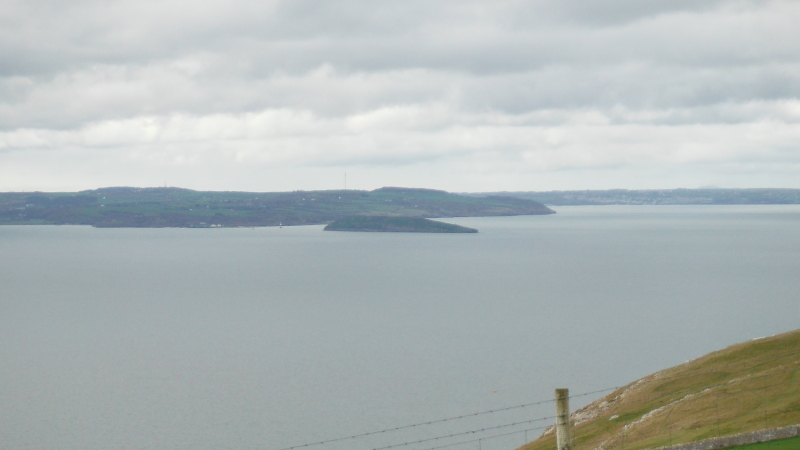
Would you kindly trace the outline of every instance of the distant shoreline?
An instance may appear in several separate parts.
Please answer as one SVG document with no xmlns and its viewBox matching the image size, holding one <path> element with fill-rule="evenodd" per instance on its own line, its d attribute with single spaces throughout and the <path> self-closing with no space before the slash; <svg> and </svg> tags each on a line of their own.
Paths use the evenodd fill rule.
<svg viewBox="0 0 800 450">
<path fill-rule="evenodd" d="M 635 190 L 618 189 L 606 190 L 537 191 L 498 192 L 484 193 L 465 193 L 461 195 L 480 197 L 485 196 L 502 196 L 533 200 L 549 206 L 627 205 L 767 205 L 800 204 L 800 189 L 780 188 L 762 188 L 734 189 L 711 188 L 707 189 L 669 189 Z"/>
</svg>

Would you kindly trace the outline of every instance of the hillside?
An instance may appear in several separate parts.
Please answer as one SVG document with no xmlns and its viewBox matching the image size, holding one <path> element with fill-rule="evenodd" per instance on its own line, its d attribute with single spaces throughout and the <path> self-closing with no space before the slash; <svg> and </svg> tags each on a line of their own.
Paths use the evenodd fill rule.
<svg viewBox="0 0 800 450">
<path fill-rule="evenodd" d="M 358 215 L 377 215 L 433 218 L 438 217 L 492 216 L 553 214 L 554 211 L 535 201 L 508 197 L 469 197 L 436 190 L 404 188 L 383 188 L 371 191 L 342 190 L 257 193 L 247 192 L 207 192 L 176 188 L 123 188 L 91 190 L 73 193 L 0 193 L 0 225 L 21 224 L 75 224 L 102 227 L 169 227 L 266 226 L 324 224 L 345 216 Z"/>
<path fill-rule="evenodd" d="M 800 423 L 800 330 L 738 344 L 640 379 L 573 413 L 573 449 L 616 449 L 635 450 L 695 441 L 702 439 Z M 551 429 L 536 440 L 520 448 L 520 450 L 551 450 L 555 448 L 555 432 Z"/>
</svg>

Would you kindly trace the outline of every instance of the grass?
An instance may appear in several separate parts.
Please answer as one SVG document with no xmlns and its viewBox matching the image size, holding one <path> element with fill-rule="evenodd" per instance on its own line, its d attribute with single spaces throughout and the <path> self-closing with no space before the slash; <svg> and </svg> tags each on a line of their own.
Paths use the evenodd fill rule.
<svg viewBox="0 0 800 450">
<path fill-rule="evenodd" d="M 574 417 L 573 443 L 575 450 L 604 449 L 635 450 L 695 441 L 702 439 L 800 423 L 800 330 L 736 345 L 642 378 L 575 412 Z M 553 450 L 555 433 L 549 430 L 546 434 L 521 448 L 521 450 Z"/>
<path fill-rule="evenodd" d="M 785 439 L 768 442 L 732 447 L 728 450 L 800 450 L 800 437 L 795 437 L 793 438 Z"/>
</svg>

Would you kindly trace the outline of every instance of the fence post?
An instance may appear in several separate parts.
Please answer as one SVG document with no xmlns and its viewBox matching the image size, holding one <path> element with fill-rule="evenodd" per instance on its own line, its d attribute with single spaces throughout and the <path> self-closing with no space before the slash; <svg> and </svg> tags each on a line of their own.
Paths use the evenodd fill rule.
<svg viewBox="0 0 800 450">
<path fill-rule="evenodd" d="M 572 444 L 571 446 L 569 411 L 569 389 L 555 389 L 556 405 L 556 424 L 557 446 L 557 450 L 571 450 Z"/>
</svg>

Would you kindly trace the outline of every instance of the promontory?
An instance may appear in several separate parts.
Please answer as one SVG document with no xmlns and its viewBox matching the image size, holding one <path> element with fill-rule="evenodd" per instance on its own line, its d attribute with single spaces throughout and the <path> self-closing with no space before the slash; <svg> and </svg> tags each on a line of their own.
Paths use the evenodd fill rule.
<svg viewBox="0 0 800 450">
<path fill-rule="evenodd" d="M 200 228 L 327 224 L 347 216 L 385 216 L 426 218 L 529 215 L 552 214 L 556 212 L 536 201 L 505 196 L 470 196 L 429 189 L 386 187 L 370 191 L 344 190 L 269 192 L 199 191 L 179 188 L 155 188 L 112 187 L 76 192 L 14 192 L 0 193 L 0 225 L 25 224 L 58 224 L 89 225 L 97 227 L 177 227 Z"/>
</svg>

